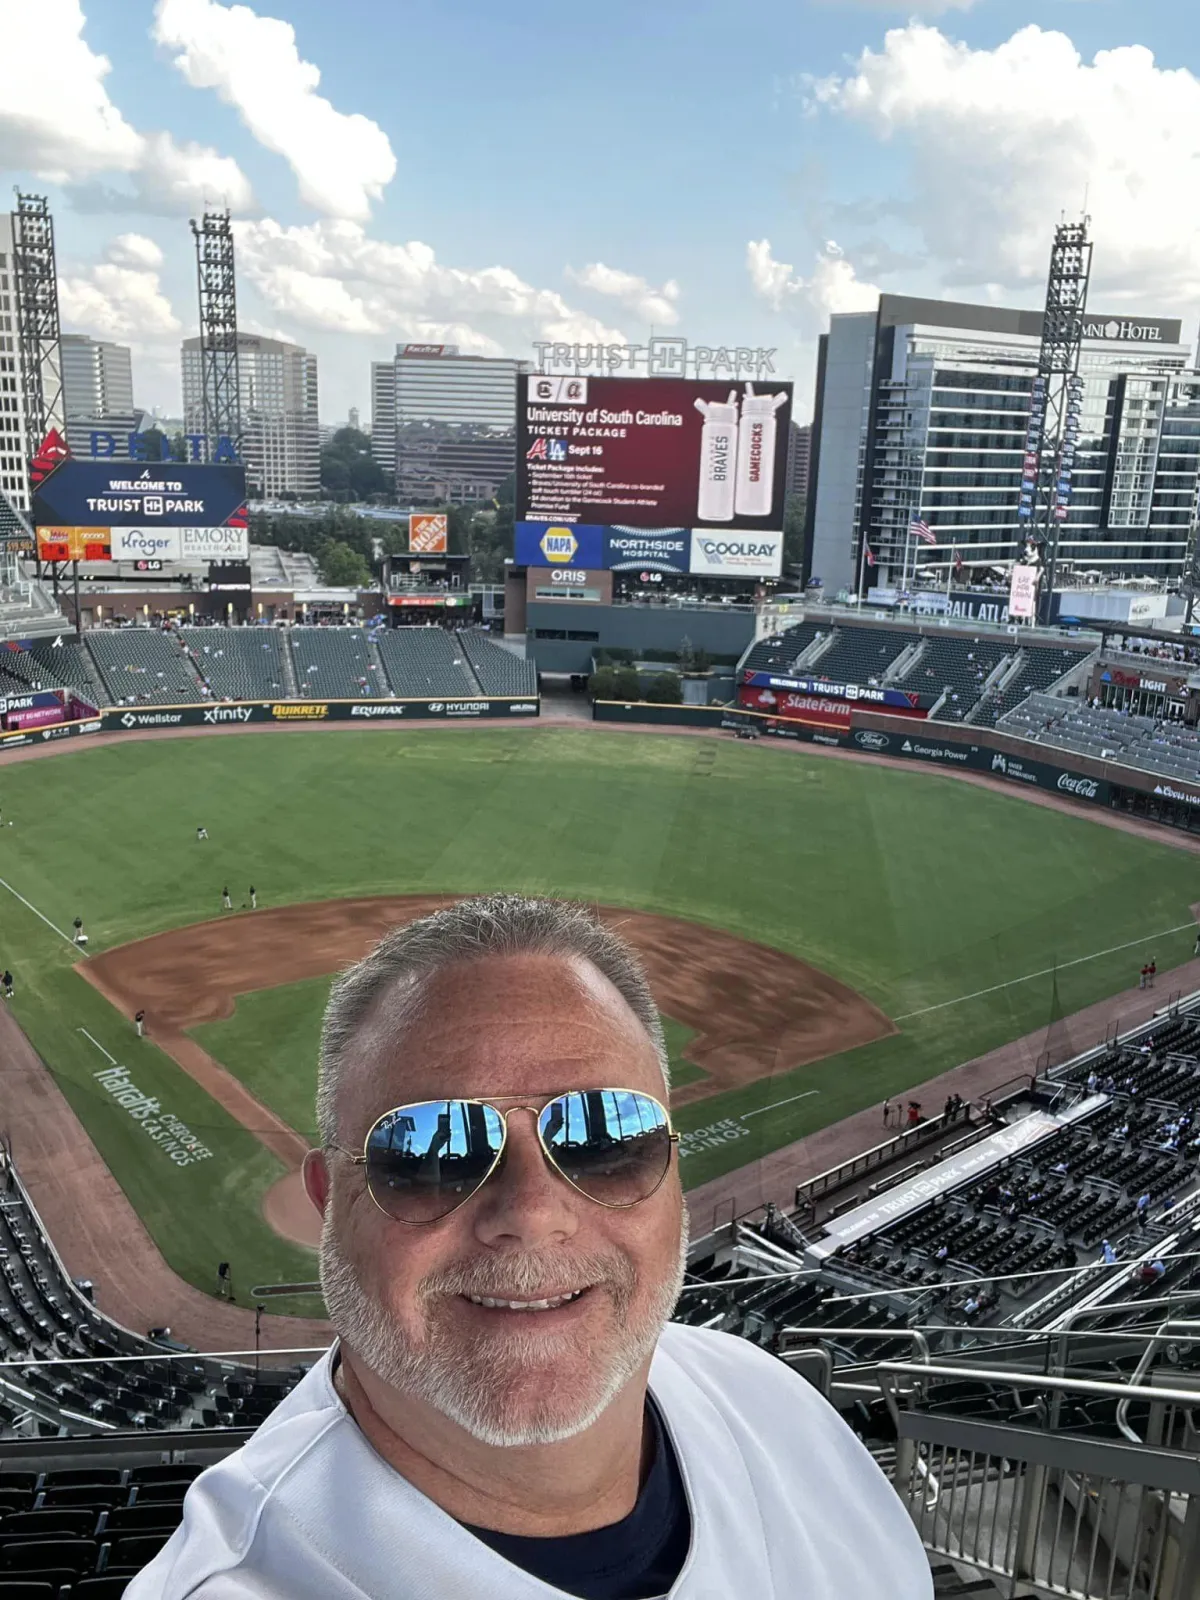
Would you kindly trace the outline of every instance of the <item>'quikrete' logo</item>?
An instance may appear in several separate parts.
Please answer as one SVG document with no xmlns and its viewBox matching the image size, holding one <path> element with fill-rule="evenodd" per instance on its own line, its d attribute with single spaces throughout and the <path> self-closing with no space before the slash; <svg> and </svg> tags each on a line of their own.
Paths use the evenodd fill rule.
<svg viewBox="0 0 1200 1600">
<path fill-rule="evenodd" d="M 322 720 L 328 717 L 328 705 L 312 703 L 283 703 L 271 705 L 271 715 L 277 720 Z"/>
<path fill-rule="evenodd" d="M 569 528 L 548 528 L 539 542 L 539 547 L 548 562 L 557 565 L 570 565 L 579 547 L 578 540 Z"/>
</svg>

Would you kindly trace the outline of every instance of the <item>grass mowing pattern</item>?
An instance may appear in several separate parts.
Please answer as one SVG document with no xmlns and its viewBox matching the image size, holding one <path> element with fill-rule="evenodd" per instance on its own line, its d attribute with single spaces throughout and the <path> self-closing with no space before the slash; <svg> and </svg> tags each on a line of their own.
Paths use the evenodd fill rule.
<svg viewBox="0 0 1200 1600">
<path fill-rule="evenodd" d="M 815 1089 L 819 1093 L 754 1119 L 751 1136 L 685 1161 L 685 1182 L 693 1185 L 1052 1020 L 1052 977 L 1011 981 L 1137 938 L 1148 943 L 1058 971 L 1057 1008 L 1067 1013 L 1126 987 L 1151 954 L 1164 970 L 1191 955 L 1193 932 L 1162 933 L 1187 922 L 1200 893 L 1200 864 L 1189 854 L 950 779 L 743 745 L 595 731 L 402 731 L 174 740 L 74 751 L 0 772 L 4 816 L 17 824 L 0 832 L 0 875 L 61 929 L 83 915 L 94 950 L 217 914 L 226 882 L 239 906 L 253 881 L 262 905 L 352 895 L 509 890 L 581 897 L 693 919 L 790 952 L 859 989 L 893 1018 L 1003 983 L 995 992 L 902 1021 L 899 1035 L 679 1111 L 683 1131 Z M 312 1257 L 276 1239 L 260 1220 L 259 1203 L 277 1165 L 149 1041 L 143 1041 L 71 970 L 77 952 L 0 889 L 0 955 L 17 976 L 16 1012 L 175 1270 L 210 1290 L 214 1260 L 237 1255 L 241 1282 L 308 1277 Z M 79 1030 L 84 1026 L 130 1069 L 135 1082 L 214 1145 L 214 1159 L 177 1170 L 97 1088 L 93 1074 L 107 1064 Z M 293 998 L 283 991 L 255 1073 L 284 1097 L 312 1070 L 321 984 Z"/>
</svg>

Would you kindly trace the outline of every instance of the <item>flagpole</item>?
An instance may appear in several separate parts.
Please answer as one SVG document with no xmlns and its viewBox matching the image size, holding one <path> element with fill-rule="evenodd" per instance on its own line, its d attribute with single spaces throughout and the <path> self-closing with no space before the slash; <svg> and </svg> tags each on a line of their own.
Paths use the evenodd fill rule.
<svg viewBox="0 0 1200 1600">
<path fill-rule="evenodd" d="M 949 603 L 951 588 L 951 577 L 954 567 L 954 562 L 958 547 L 954 546 L 948 561 L 946 584 L 946 594 L 947 602 Z"/>
<path fill-rule="evenodd" d="M 867 544 L 867 536 L 864 530 L 860 543 L 859 570 L 857 592 L 858 604 L 862 604 L 864 589 L 864 573 Z"/>
</svg>

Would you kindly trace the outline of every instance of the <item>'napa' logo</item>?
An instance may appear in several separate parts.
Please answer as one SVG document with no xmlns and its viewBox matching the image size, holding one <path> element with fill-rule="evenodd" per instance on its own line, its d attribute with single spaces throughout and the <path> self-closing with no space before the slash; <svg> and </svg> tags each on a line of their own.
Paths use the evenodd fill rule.
<svg viewBox="0 0 1200 1600">
<path fill-rule="evenodd" d="M 548 528 L 540 540 L 540 548 L 548 563 L 570 565 L 579 547 L 578 541 L 569 528 Z"/>
</svg>

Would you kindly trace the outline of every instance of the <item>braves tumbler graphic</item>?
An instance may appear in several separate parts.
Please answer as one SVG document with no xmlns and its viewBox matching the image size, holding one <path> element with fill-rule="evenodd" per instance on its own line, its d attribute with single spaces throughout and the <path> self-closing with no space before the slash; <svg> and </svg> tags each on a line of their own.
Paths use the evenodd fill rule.
<svg viewBox="0 0 1200 1600">
<path fill-rule="evenodd" d="M 726 403 L 710 402 L 697 398 L 693 404 L 705 419 L 701 440 L 698 500 L 698 519 L 707 522 L 729 522 L 734 516 L 736 459 L 738 443 L 738 411 L 736 390 L 731 390 Z"/>
</svg>

